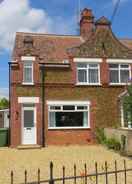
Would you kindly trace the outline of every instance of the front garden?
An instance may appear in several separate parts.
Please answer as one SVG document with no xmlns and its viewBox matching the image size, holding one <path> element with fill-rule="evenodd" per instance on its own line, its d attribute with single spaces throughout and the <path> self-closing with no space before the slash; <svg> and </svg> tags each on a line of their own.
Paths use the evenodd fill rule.
<svg viewBox="0 0 132 184">
<path fill-rule="evenodd" d="M 58 177 L 62 176 L 62 166 L 65 165 L 66 169 L 66 175 L 68 176 L 72 176 L 73 174 L 73 167 L 76 162 L 77 171 L 77 175 L 80 175 L 84 173 L 84 163 L 88 164 L 87 165 L 87 171 L 88 173 L 95 172 L 95 162 L 97 161 L 98 162 L 98 166 L 100 171 L 104 171 L 104 162 L 108 160 L 108 170 L 113 170 L 114 168 L 114 163 L 116 159 L 117 161 L 117 166 L 120 170 L 123 166 L 123 160 L 126 159 L 127 167 L 128 168 L 132 168 L 132 160 L 126 157 L 121 156 L 121 155 L 110 150 L 102 146 L 98 145 L 91 145 L 89 146 L 69 146 L 65 147 L 61 146 L 50 146 L 46 148 L 39 149 L 33 150 L 21 150 L 6 148 L 1 148 L 0 151 L 0 184 L 10 184 L 10 173 L 12 169 L 14 172 L 14 183 L 18 184 L 23 182 L 24 180 L 24 174 L 25 168 L 27 171 L 27 175 L 28 181 L 32 181 L 36 180 L 37 176 L 37 171 L 39 167 L 40 169 L 40 175 L 41 179 L 49 179 L 49 165 L 50 161 L 53 161 L 54 165 L 54 177 Z M 132 174 L 129 174 L 129 176 L 128 180 L 132 182 Z M 119 179 L 120 179 L 125 176 L 123 174 L 121 177 L 119 173 L 119 175 Z M 90 183 L 94 182 L 94 178 L 92 178 Z M 111 184 L 112 182 L 112 177 L 111 179 Z"/>
</svg>

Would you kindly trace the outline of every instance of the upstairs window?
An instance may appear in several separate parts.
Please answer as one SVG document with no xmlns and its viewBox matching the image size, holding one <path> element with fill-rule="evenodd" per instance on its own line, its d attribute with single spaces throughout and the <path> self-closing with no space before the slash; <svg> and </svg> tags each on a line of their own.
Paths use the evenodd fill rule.
<svg viewBox="0 0 132 184">
<path fill-rule="evenodd" d="M 23 65 L 23 83 L 26 84 L 33 84 L 33 65 L 32 61 L 25 61 Z"/>
<path fill-rule="evenodd" d="M 80 84 L 89 84 L 87 85 L 92 84 L 98 84 L 100 83 L 99 74 L 100 76 L 99 69 L 99 64 L 91 64 L 83 63 L 79 63 L 77 66 L 77 83 Z"/>
<path fill-rule="evenodd" d="M 131 76 L 131 72 L 129 71 L 131 71 L 130 66 L 129 64 L 109 64 L 110 76 L 110 83 L 113 84 L 124 84 L 128 83 Z"/>
</svg>

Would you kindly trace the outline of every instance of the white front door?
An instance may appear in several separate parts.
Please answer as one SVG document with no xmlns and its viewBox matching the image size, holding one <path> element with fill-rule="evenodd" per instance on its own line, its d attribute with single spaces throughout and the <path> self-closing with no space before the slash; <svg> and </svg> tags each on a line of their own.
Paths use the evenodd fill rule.
<svg viewBox="0 0 132 184">
<path fill-rule="evenodd" d="M 25 106 L 27 107 L 23 107 L 22 114 L 22 144 L 36 144 L 36 109 L 37 108 L 33 107 L 28 106 L 30 107 Z"/>
</svg>

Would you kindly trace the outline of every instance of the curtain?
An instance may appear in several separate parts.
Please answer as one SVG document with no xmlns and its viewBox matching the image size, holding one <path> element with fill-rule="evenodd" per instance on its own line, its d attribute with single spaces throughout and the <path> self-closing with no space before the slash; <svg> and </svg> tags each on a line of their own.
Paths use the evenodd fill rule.
<svg viewBox="0 0 132 184">
<path fill-rule="evenodd" d="M 88 112 L 83 112 L 83 127 L 87 127 L 88 125 Z"/>
<path fill-rule="evenodd" d="M 89 83 L 98 83 L 98 69 L 89 69 Z"/>
<path fill-rule="evenodd" d="M 121 70 L 120 73 L 121 83 L 125 83 L 129 81 L 129 70 Z"/>
<path fill-rule="evenodd" d="M 87 70 L 83 69 L 85 70 L 78 70 L 78 82 L 87 82 Z"/>
<path fill-rule="evenodd" d="M 110 82 L 113 83 L 119 83 L 119 71 L 117 70 L 110 70 Z"/>
<path fill-rule="evenodd" d="M 49 127 L 56 127 L 56 112 L 49 112 Z"/>
</svg>

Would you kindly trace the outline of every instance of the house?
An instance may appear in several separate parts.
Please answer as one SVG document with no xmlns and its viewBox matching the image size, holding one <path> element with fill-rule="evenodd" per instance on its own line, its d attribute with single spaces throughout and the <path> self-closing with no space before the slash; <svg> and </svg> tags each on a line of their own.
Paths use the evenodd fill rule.
<svg viewBox="0 0 132 184">
<path fill-rule="evenodd" d="M 95 143 L 95 136 L 96 128 L 121 126 L 125 126 L 121 122 L 121 113 L 118 96 L 125 91 L 125 87 L 131 77 L 132 67 L 132 40 L 128 39 L 118 39 L 112 31 L 111 24 L 107 18 L 102 17 L 97 20 L 95 20 L 92 10 L 86 8 L 81 12 L 80 27 L 80 35 L 61 35 L 30 33 L 17 32 L 15 42 L 13 53 L 13 60 L 10 64 L 10 96 L 11 118 L 10 122 L 11 142 L 11 147 L 16 147 L 22 145 L 38 145 L 43 146 L 50 145 L 91 144 Z"/>
<path fill-rule="evenodd" d="M 1 110 L 0 111 L 0 128 L 9 128 L 9 109 L 3 109 Z"/>
</svg>

